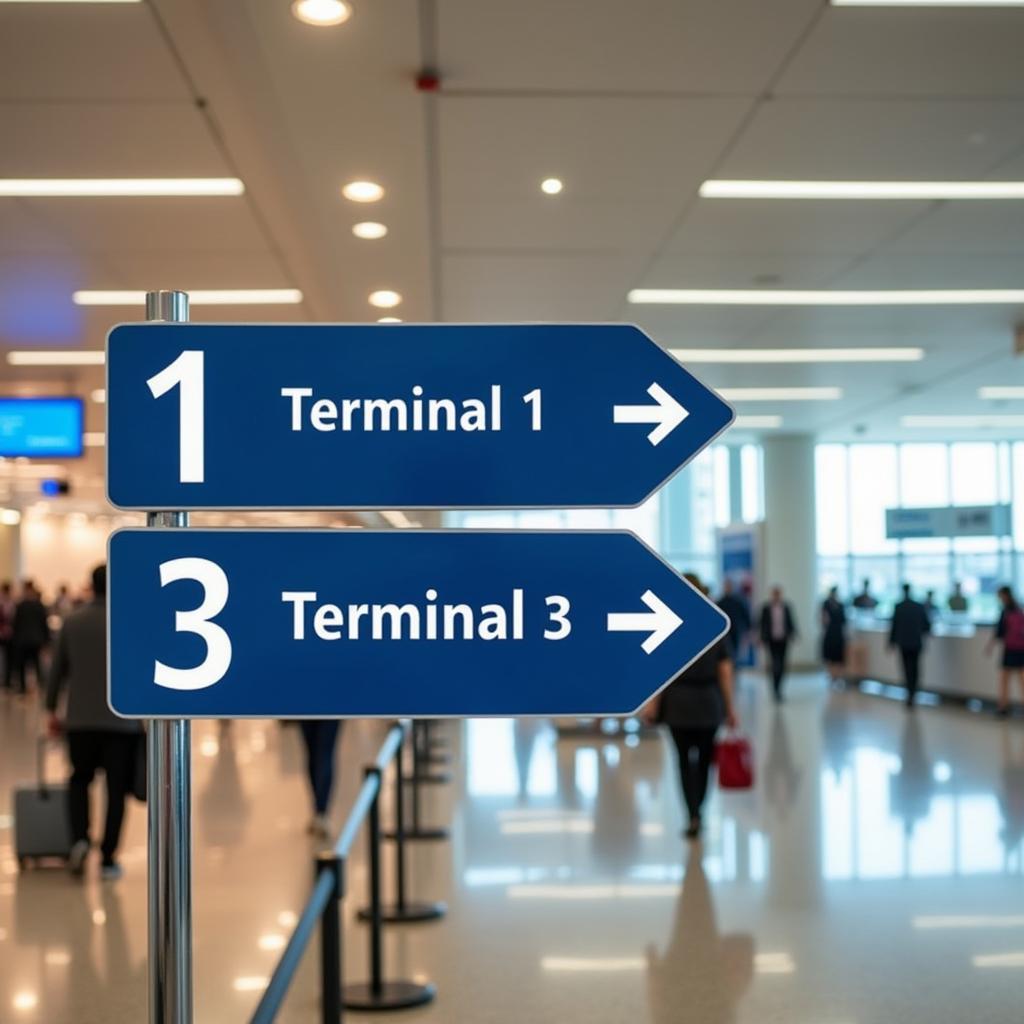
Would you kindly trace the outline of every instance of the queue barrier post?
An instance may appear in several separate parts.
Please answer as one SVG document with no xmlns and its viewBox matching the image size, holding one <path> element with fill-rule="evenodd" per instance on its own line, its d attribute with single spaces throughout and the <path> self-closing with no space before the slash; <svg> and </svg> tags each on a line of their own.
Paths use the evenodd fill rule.
<svg viewBox="0 0 1024 1024">
<path fill-rule="evenodd" d="M 403 790 L 407 783 L 411 798 L 411 809 L 412 823 L 411 828 L 403 829 L 403 840 L 420 841 L 431 841 L 449 839 L 449 830 L 443 827 L 428 827 L 423 825 L 421 819 L 422 815 L 420 786 L 422 782 L 419 745 L 417 741 L 416 722 L 413 722 L 409 745 L 411 749 L 412 763 L 412 773 L 403 777 Z M 396 770 L 400 773 L 404 772 L 402 749 L 396 755 Z M 398 840 L 397 832 L 391 831 L 384 835 L 388 840 Z"/>
<path fill-rule="evenodd" d="M 429 739 L 429 729 L 427 720 L 413 720 L 413 748 L 414 752 L 413 773 L 409 781 L 418 784 L 446 784 L 452 781 L 452 775 L 448 772 L 431 772 L 430 767 L 432 760 Z"/>
<path fill-rule="evenodd" d="M 387 835 L 395 840 L 395 903 L 381 908 L 381 919 L 383 923 L 414 923 L 440 919 L 446 912 L 446 905 L 440 902 L 408 901 L 407 896 L 406 854 L 405 843 L 407 834 L 405 823 L 405 780 L 402 768 L 402 752 L 408 737 L 404 737 L 396 755 L 394 778 L 394 808 L 395 824 L 394 831 Z M 373 908 L 368 907 L 359 911 L 358 916 L 361 921 L 371 921 Z"/>
<path fill-rule="evenodd" d="M 339 1024 L 343 1017 L 342 988 L 342 968 L 343 962 L 341 909 L 345 893 L 345 861 L 332 850 L 323 850 L 316 857 L 314 878 L 319 878 L 321 873 L 325 871 L 331 874 L 333 881 L 332 892 L 320 918 L 321 988 L 321 1024 Z"/>
<path fill-rule="evenodd" d="M 435 998 L 436 988 L 432 983 L 422 984 L 406 980 L 384 981 L 383 944 L 383 914 L 381 898 L 381 852 L 380 797 L 382 770 L 377 764 L 365 768 L 366 778 L 376 778 L 375 792 L 369 809 L 367 834 L 369 909 L 369 947 L 370 981 L 345 985 L 342 989 L 342 1001 L 345 1008 L 363 1012 L 370 1012 L 410 1008 L 426 1004 Z"/>
</svg>

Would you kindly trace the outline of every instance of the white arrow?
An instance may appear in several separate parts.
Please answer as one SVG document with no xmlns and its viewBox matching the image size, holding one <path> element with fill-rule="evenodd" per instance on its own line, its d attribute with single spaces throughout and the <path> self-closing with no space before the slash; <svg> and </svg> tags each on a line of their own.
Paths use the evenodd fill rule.
<svg viewBox="0 0 1024 1024">
<path fill-rule="evenodd" d="M 652 445 L 657 445 L 688 416 L 689 412 L 657 383 L 653 383 L 646 391 L 655 401 L 656 405 L 616 405 L 613 409 L 614 423 L 653 423 L 658 425 L 648 435 L 648 439 Z"/>
<path fill-rule="evenodd" d="M 652 611 L 648 613 L 609 613 L 607 617 L 607 631 L 649 632 L 651 634 L 642 642 L 642 649 L 649 655 L 655 650 L 683 624 L 683 620 L 651 591 L 647 590 L 642 596 L 641 601 Z"/>
</svg>

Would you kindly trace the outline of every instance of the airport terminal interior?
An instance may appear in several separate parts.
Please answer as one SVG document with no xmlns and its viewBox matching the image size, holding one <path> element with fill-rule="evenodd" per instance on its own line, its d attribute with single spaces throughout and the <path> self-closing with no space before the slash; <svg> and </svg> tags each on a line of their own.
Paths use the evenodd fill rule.
<svg viewBox="0 0 1024 1024">
<path fill-rule="evenodd" d="M 312 1024 L 330 1019 L 553 1024 L 1015 1024 L 1024 1016 L 1024 574 L 1024 0 L 0 0 L 0 1024 Z M 111 536 L 178 551 L 177 568 L 110 552 Z M 534 581 L 562 575 L 565 590 L 547 590 L 544 640 L 535 639 Z M 209 560 L 219 544 L 246 551 L 244 585 Z M 336 582 L 338 603 L 318 606 L 299 570 Z M 175 363 L 145 361 L 148 336 L 179 346 Z M 659 583 L 636 585 L 621 534 Z M 470 621 L 500 579 L 505 603 Z M 168 646 L 175 629 L 204 637 L 203 647 Z M 274 618 L 258 619 L 263 585 L 274 590 Z M 623 603 L 593 610 L 616 587 Z"/>
</svg>

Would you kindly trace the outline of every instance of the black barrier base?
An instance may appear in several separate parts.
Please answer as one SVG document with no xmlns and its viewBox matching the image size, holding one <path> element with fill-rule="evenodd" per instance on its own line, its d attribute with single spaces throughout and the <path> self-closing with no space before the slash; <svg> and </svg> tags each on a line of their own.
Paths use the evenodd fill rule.
<svg viewBox="0 0 1024 1024">
<path fill-rule="evenodd" d="M 448 839 L 450 834 L 448 829 L 442 827 L 432 828 L 407 829 L 404 833 L 404 839 L 412 841 L 425 841 L 444 840 Z M 397 833 L 390 831 L 383 834 L 385 839 L 393 841 L 397 838 Z"/>
<path fill-rule="evenodd" d="M 452 777 L 450 773 L 446 772 L 432 773 L 422 772 L 417 775 L 404 776 L 405 783 L 409 785 L 420 784 L 447 784 L 452 781 Z"/>
<path fill-rule="evenodd" d="M 386 905 L 381 908 L 381 920 L 385 923 L 413 923 L 430 921 L 439 919 L 445 916 L 448 907 L 442 902 L 418 902 L 407 902 L 403 907 L 396 904 Z M 360 921 L 367 922 L 371 919 L 371 912 L 369 908 L 359 910 L 357 916 Z"/>
<path fill-rule="evenodd" d="M 418 984 L 407 981 L 385 981 L 376 993 L 370 983 L 360 983 L 344 985 L 342 989 L 342 999 L 344 1007 L 349 1010 L 368 1012 L 406 1009 L 424 1005 L 432 1001 L 436 995 L 436 987 L 432 984 Z"/>
</svg>

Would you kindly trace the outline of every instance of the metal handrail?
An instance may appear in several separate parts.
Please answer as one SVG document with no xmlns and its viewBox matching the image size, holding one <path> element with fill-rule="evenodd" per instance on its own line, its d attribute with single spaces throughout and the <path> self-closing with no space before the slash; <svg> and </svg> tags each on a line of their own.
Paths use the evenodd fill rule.
<svg viewBox="0 0 1024 1024">
<path fill-rule="evenodd" d="M 408 721 L 400 721 L 391 727 L 359 791 L 333 848 L 319 857 L 314 887 L 249 1024 L 272 1024 L 291 985 L 298 967 L 313 935 L 316 925 L 332 902 L 339 897 L 342 878 L 336 864 L 348 856 L 355 839 L 379 796 L 383 773 L 401 748 L 409 726 Z"/>
</svg>

